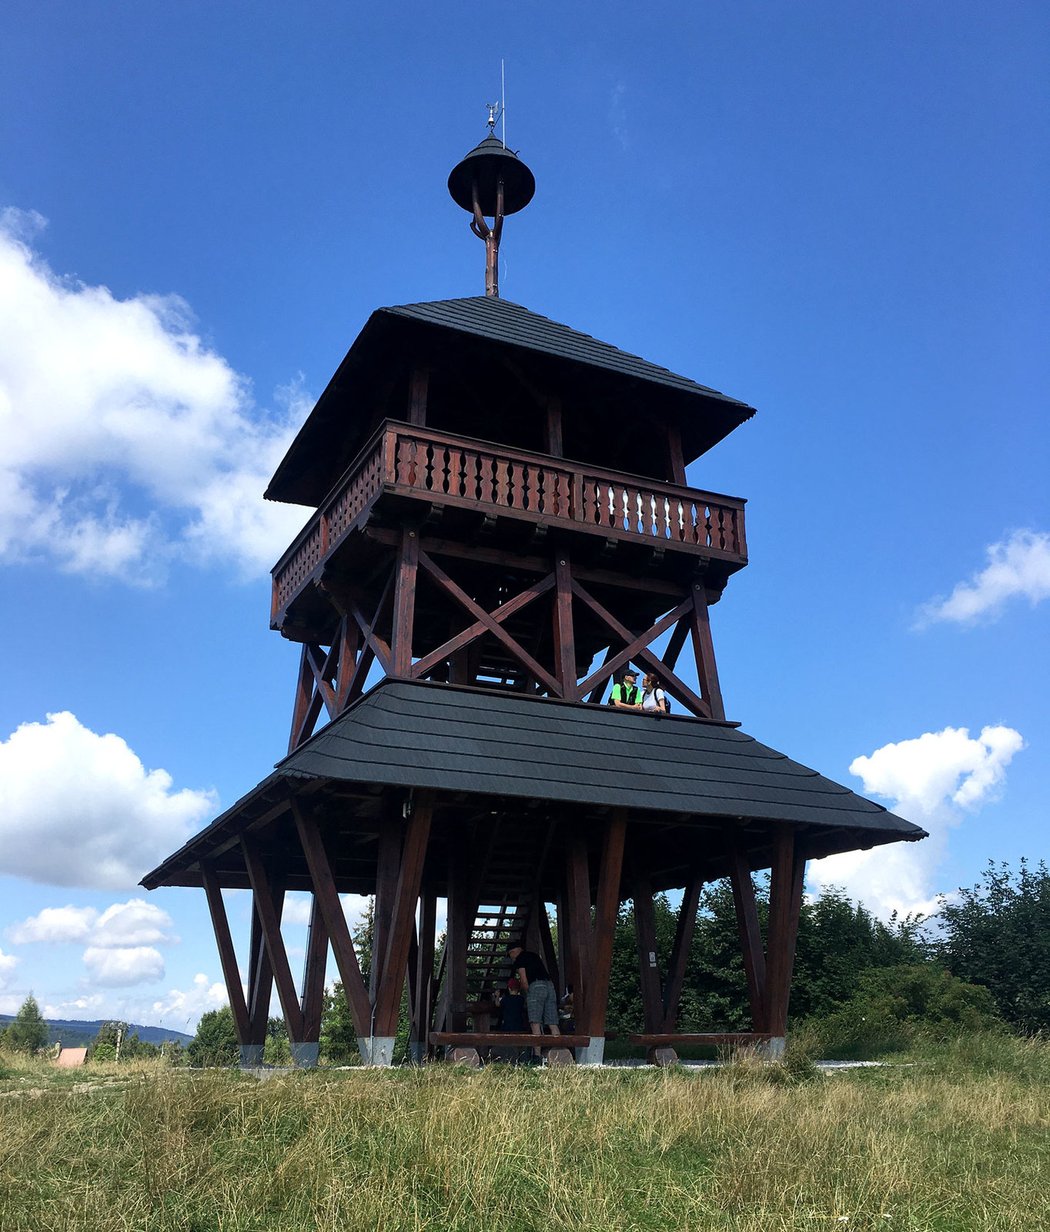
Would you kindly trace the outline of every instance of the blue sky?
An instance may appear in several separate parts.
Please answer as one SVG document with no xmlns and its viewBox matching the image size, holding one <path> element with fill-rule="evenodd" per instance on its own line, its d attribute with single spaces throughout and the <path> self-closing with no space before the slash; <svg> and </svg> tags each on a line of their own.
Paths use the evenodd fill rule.
<svg viewBox="0 0 1050 1232">
<path fill-rule="evenodd" d="M 285 750 L 298 654 L 268 629 L 269 569 L 307 512 L 263 505 L 260 492 L 293 432 L 375 306 L 481 293 L 484 253 L 444 188 L 449 168 L 481 138 L 506 59 L 508 141 L 536 172 L 536 200 L 505 228 L 502 295 L 753 404 L 760 413 L 689 470 L 695 485 L 747 497 L 750 563 L 712 613 L 726 708 L 753 735 L 928 826 L 930 842 L 811 869 L 810 886 L 837 882 L 879 910 L 920 905 L 975 879 L 988 859 L 1046 858 L 1050 571 L 1047 258 L 1049 19 L 1044 4 L 672 4 L 653 12 L 636 5 L 531 5 L 527 14 L 414 4 L 359 13 L 347 5 L 11 2 L 0 13 L 0 577 L 5 633 L 0 658 L 0 1010 L 14 1010 L 30 989 L 53 1016 L 124 1017 L 187 1029 L 224 995 L 201 892 L 138 890 L 138 877 L 265 774 Z M 235 895 L 229 909 L 245 941 L 248 896 Z M 302 949 L 302 923 L 290 922 L 289 945 Z"/>
</svg>

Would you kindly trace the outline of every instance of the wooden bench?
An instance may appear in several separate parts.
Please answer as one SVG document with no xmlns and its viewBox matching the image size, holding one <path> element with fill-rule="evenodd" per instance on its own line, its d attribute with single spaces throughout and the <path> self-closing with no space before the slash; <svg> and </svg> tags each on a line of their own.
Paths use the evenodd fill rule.
<svg viewBox="0 0 1050 1232">
<path fill-rule="evenodd" d="M 689 1046 L 701 1046 L 746 1045 L 752 1043 L 763 1043 L 772 1038 L 771 1033 L 749 1032 L 722 1032 L 720 1033 L 630 1033 L 627 1037 L 630 1043 L 649 1047 L 672 1046 L 676 1045 Z"/>
<path fill-rule="evenodd" d="M 556 1036 L 545 1034 L 540 1036 L 522 1032 L 431 1032 L 428 1037 L 430 1044 L 435 1046 L 531 1048 L 537 1046 L 544 1048 L 571 1048 L 588 1046 L 591 1041 L 591 1035 L 564 1035 Z"/>
</svg>

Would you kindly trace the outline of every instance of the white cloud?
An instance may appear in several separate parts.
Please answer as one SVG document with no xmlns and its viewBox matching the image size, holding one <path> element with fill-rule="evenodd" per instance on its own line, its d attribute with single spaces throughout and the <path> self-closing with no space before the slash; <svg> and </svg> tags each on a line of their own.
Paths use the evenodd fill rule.
<svg viewBox="0 0 1050 1232">
<path fill-rule="evenodd" d="M 92 1020 L 98 1018 L 116 1018 L 115 1014 L 105 1015 L 107 997 L 100 993 L 88 995 L 84 995 L 65 1001 L 45 1004 L 41 1006 L 42 1015 L 47 1019 Z"/>
<path fill-rule="evenodd" d="M 91 937 L 92 944 L 98 947 L 118 947 L 156 945 L 176 941 L 171 916 L 160 908 L 141 899 L 134 899 L 124 903 L 111 905 L 100 916 Z"/>
<path fill-rule="evenodd" d="M 1005 771 L 1015 754 L 1025 747 L 1020 733 L 1006 726 L 985 727 L 975 739 L 965 728 L 952 728 L 884 746 L 867 756 L 859 756 L 850 764 L 850 772 L 862 779 L 865 792 L 890 799 L 892 811 L 925 828 L 931 837 L 917 844 L 901 843 L 829 857 L 810 864 L 809 881 L 819 886 L 838 885 L 881 917 L 893 911 L 929 913 L 936 909 L 938 887 L 934 883 L 935 872 L 945 854 L 950 830 L 962 822 L 965 811 L 974 811 L 996 797 L 1005 780 Z"/>
<path fill-rule="evenodd" d="M 1014 598 L 1025 598 L 1032 605 L 1050 597 L 1050 534 L 1019 529 L 1006 539 L 990 545 L 986 550 L 988 564 L 968 581 L 959 583 L 947 598 L 934 600 L 923 606 L 918 624 L 922 627 L 936 621 L 952 621 L 969 624 L 998 615 L 1007 602 Z"/>
<path fill-rule="evenodd" d="M 183 842 L 217 806 L 213 791 L 174 789 L 171 777 L 164 769 L 147 770 L 122 738 L 113 734 L 99 735 L 81 725 L 70 712 L 47 715 L 47 724 L 23 723 L 7 741 L 0 741 L 0 872 L 46 884 L 114 889 L 134 886 L 142 875 Z"/>
<path fill-rule="evenodd" d="M 311 914 L 312 895 L 304 892 L 291 892 L 285 898 L 282 915 L 282 924 L 305 925 L 309 923 Z"/>
<path fill-rule="evenodd" d="M 248 575 L 270 567 L 304 521 L 304 510 L 262 501 L 262 491 L 309 405 L 295 385 L 279 393 L 282 410 L 266 415 L 253 404 L 249 384 L 197 335 L 189 308 L 178 296 L 139 295 L 120 301 L 104 286 L 91 286 L 56 275 L 30 245 L 45 221 L 39 215 L 0 210 L 0 431 L 5 443 L 0 465 L 0 561 L 43 557 L 67 572 L 112 576 L 146 585 L 160 579 L 172 559 L 231 562 Z"/>
<path fill-rule="evenodd" d="M 211 982 L 203 972 L 194 976 L 192 988 L 188 990 L 172 989 L 162 998 L 153 1002 L 150 1008 L 151 1021 L 155 1020 L 162 1025 L 168 1020 L 174 1020 L 175 1029 L 192 1032 L 201 1015 L 205 1012 L 220 1008 L 229 1002 L 225 985 L 221 982 Z"/>
<path fill-rule="evenodd" d="M 12 973 L 20 961 L 18 957 L 6 954 L 0 948 L 0 988 L 6 987 Z"/>
<path fill-rule="evenodd" d="M 66 943 L 83 941 L 89 936 L 99 913 L 93 908 L 68 905 L 63 907 L 43 909 L 37 914 L 11 926 L 7 931 L 9 937 L 16 943 L 23 944 L 42 942 L 47 943 Z"/>
<path fill-rule="evenodd" d="M 121 987 L 163 978 L 165 967 L 162 955 L 154 948 L 147 945 L 115 948 L 87 947 L 82 958 L 94 984 L 110 987 Z"/>
</svg>

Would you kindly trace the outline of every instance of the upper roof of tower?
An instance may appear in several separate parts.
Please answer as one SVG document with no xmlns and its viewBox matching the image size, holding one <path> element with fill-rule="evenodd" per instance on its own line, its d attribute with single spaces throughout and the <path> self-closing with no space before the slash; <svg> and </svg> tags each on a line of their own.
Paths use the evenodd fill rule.
<svg viewBox="0 0 1050 1232">
<path fill-rule="evenodd" d="M 618 429 L 667 421 L 679 426 L 686 462 L 698 457 L 755 413 L 749 405 L 502 298 L 480 296 L 380 308 L 372 313 L 281 462 L 265 493 L 267 499 L 318 506 L 382 418 L 405 419 L 412 368 L 423 364 L 451 390 L 458 382 L 491 402 L 487 439 L 498 440 L 507 394 L 527 387 L 533 396 L 560 397 L 567 431 L 566 456 L 586 461 L 599 461 L 600 442 Z"/>
</svg>

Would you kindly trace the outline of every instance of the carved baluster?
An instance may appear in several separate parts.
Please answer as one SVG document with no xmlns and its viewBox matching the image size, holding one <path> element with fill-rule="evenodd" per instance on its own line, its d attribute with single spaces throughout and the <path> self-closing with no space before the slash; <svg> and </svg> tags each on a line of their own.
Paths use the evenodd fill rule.
<svg viewBox="0 0 1050 1232">
<path fill-rule="evenodd" d="M 396 482 L 410 486 L 414 484 L 414 470 L 415 442 L 401 436 L 398 441 L 396 463 Z"/>
<path fill-rule="evenodd" d="M 522 509 L 526 507 L 525 472 L 524 466 L 520 463 L 515 463 L 512 468 L 512 494 L 510 503 L 513 508 Z"/>
<path fill-rule="evenodd" d="M 509 476 L 509 465 L 506 459 L 500 457 L 495 460 L 494 504 L 504 506 L 511 506 Z"/>
<path fill-rule="evenodd" d="M 478 455 L 478 488 L 477 499 L 483 503 L 492 503 L 494 499 L 493 492 L 494 481 L 493 476 L 493 459 L 487 455 Z"/>
</svg>

